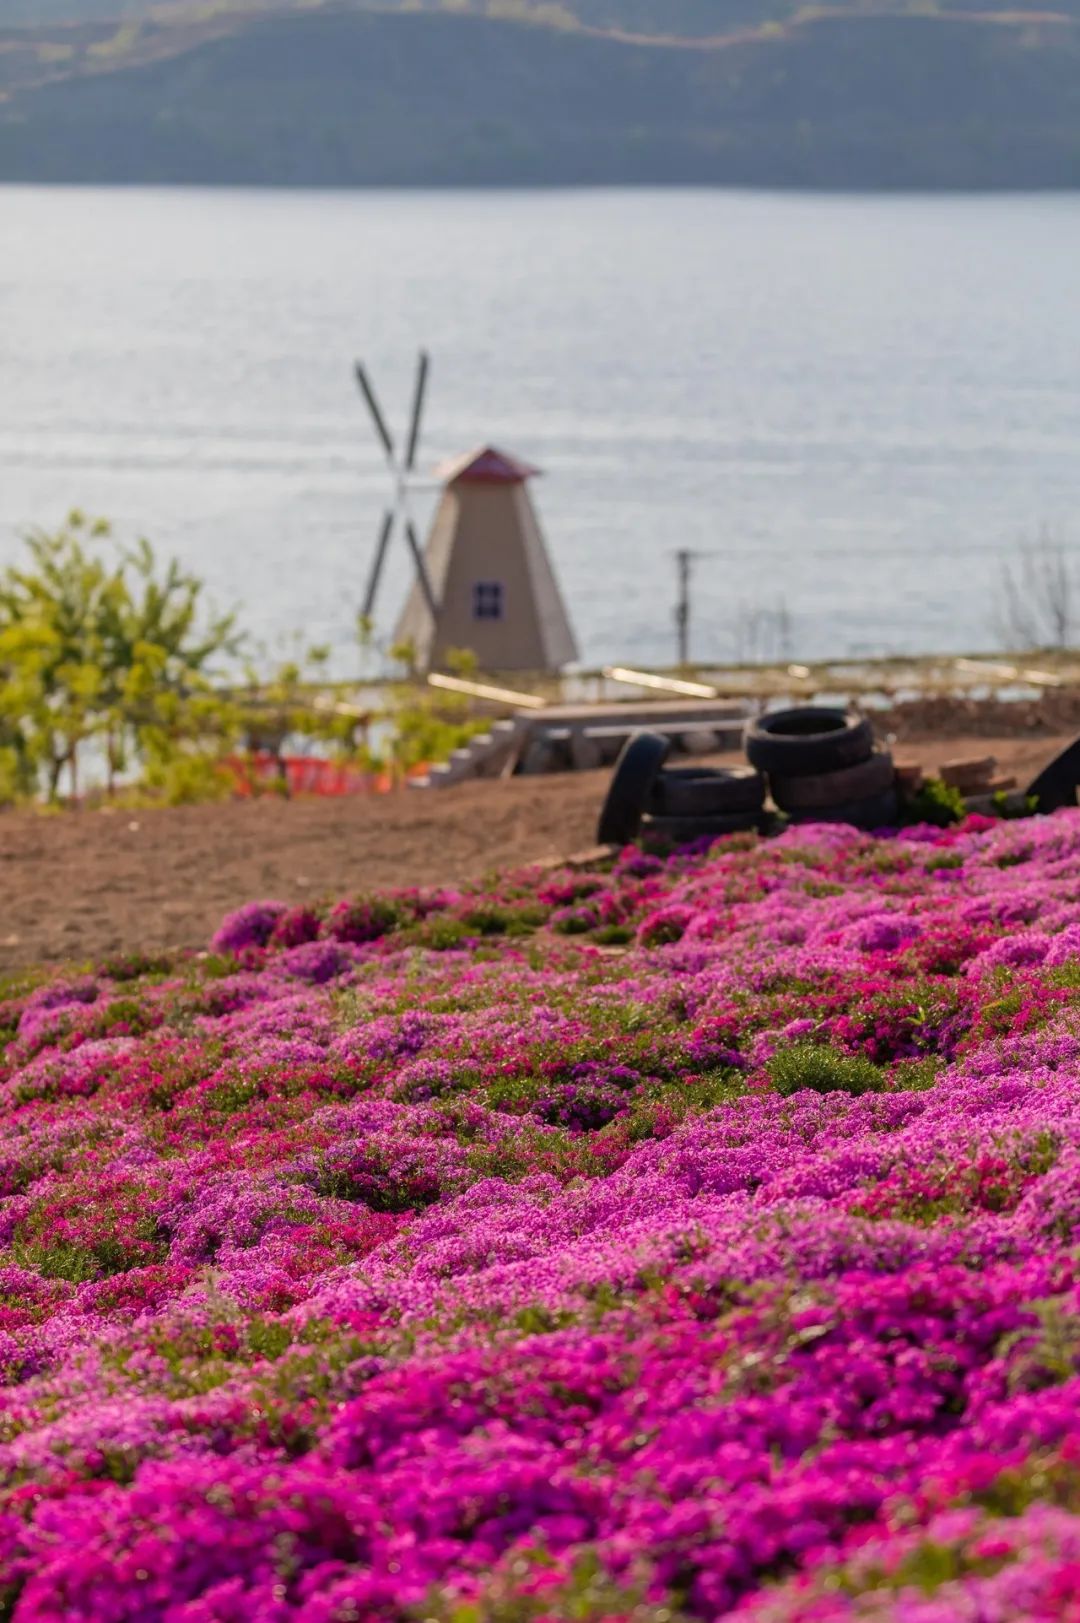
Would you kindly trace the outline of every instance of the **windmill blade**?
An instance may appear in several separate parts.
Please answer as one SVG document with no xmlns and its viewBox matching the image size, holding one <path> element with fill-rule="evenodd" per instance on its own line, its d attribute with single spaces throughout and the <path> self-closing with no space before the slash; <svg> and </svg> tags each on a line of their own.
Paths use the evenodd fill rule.
<svg viewBox="0 0 1080 1623">
<path fill-rule="evenodd" d="M 390 509 L 384 514 L 371 571 L 369 577 L 362 610 L 363 617 L 369 620 L 372 616 L 377 592 L 394 524 L 394 514 Z"/>
<path fill-rule="evenodd" d="M 406 471 L 411 472 L 414 467 L 419 442 L 421 421 L 430 363 L 429 357 L 426 351 L 421 351 L 419 356 L 411 420 L 405 462 Z"/>
<path fill-rule="evenodd" d="M 420 587 L 433 622 L 437 619 L 438 610 L 423 556 L 412 520 L 407 518 L 405 526 L 406 537 L 412 554 Z"/>
<path fill-rule="evenodd" d="M 369 408 L 378 436 L 383 445 L 388 459 L 392 464 L 394 460 L 394 444 L 373 389 L 372 385 L 362 364 L 358 361 L 354 366 L 357 382 Z"/>
</svg>

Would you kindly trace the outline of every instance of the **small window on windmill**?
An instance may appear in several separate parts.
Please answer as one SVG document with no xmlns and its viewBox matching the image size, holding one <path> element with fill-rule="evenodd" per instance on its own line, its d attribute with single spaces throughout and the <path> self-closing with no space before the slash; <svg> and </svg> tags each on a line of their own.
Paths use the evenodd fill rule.
<svg viewBox="0 0 1080 1623">
<path fill-rule="evenodd" d="M 473 587 L 473 620 L 502 620 L 504 611 L 504 598 L 503 583 L 496 581 L 476 581 Z"/>
</svg>

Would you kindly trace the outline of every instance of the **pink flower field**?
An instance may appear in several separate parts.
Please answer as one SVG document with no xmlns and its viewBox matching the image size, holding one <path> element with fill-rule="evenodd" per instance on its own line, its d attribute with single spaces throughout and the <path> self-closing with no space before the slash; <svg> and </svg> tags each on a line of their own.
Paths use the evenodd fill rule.
<svg viewBox="0 0 1080 1623">
<path fill-rule="evenodd" d="M 872 837 L 824 826 L 657 858 L 630 849 L 606 871 L 517 874 L 476 890 L 367 897 L 309 910 L 257 902 L 226 920 L 207 954 L 128 959 L 0 991 L 0 1617 L 18 1623 L 467 1623 L 900 1620 L 904 1623 L 1080 1618 L 1080 812 L 1046 818 Z"/>
</svg>

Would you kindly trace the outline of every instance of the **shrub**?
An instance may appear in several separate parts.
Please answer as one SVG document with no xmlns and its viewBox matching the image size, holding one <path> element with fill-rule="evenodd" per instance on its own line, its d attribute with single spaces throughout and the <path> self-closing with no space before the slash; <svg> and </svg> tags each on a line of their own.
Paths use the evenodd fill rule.
<svg viewBox="0 0 1080 1623">
<path fill-rule="evenodd" d="M 825 1046 L 807 1042 L 779 1050 L 771 1059 L 768 1066 L 769 1076 L 777 1092 L 786 1097 L 801 1091 L 810 1090 L 820 1093 L 843 1092 L 855 1096 L 882 1090 L 886 1082 L 881 1069 L 871 1061 L 862 1056 L 850 1054 Z"/>
<path fill-rule="evenodd" d="M 931 778 L 923 783 L 917 792 L 902 804 L 901 825 L 926 824 L 938 827 L 945 827 L 962 821 L 966 814 L 963 793 L 939 779 Z"/>
</svg>

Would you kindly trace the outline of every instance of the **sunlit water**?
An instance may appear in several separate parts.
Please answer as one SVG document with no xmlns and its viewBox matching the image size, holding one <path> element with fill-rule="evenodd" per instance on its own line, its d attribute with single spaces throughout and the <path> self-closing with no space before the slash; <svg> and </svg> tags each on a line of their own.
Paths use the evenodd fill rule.
<svg viewBox="0 0 1080 1623">
<path fill-rule="evenodd" d="M 295 636 L 334 644 L 339 671 L 355 666 L 352 628 L 388 479 L 350 373 L 354 356 L 368 359 L 396 423 L 405 413 L 416 347 L 426 343 L 435 356 L 423 465 L 488 439 L 540 464 L 548 474 L 534 489 L 586 660 L 671 660 L 675 548 L 698 549 L 692 651 L 704 661 L 788 651 L 792 657 L 991 646 L 1000 562 L 1044 523 L 1080 545 L 1079 198 L 799 197 L 705 191 L 350 193 L 0 188 L 0 564 L 16 557 L 21 528 L 55 523 L 73 503 L 110 516 L 123 534 L 145 533 L 199 571 L 272 652 Z M 390 624 L 408 580 L 403 546 L 389 569 L 379 618 Z M 785 648 L 778 648 L 774 619 L 782 601 L 791 620 Z"/>
</svg>

